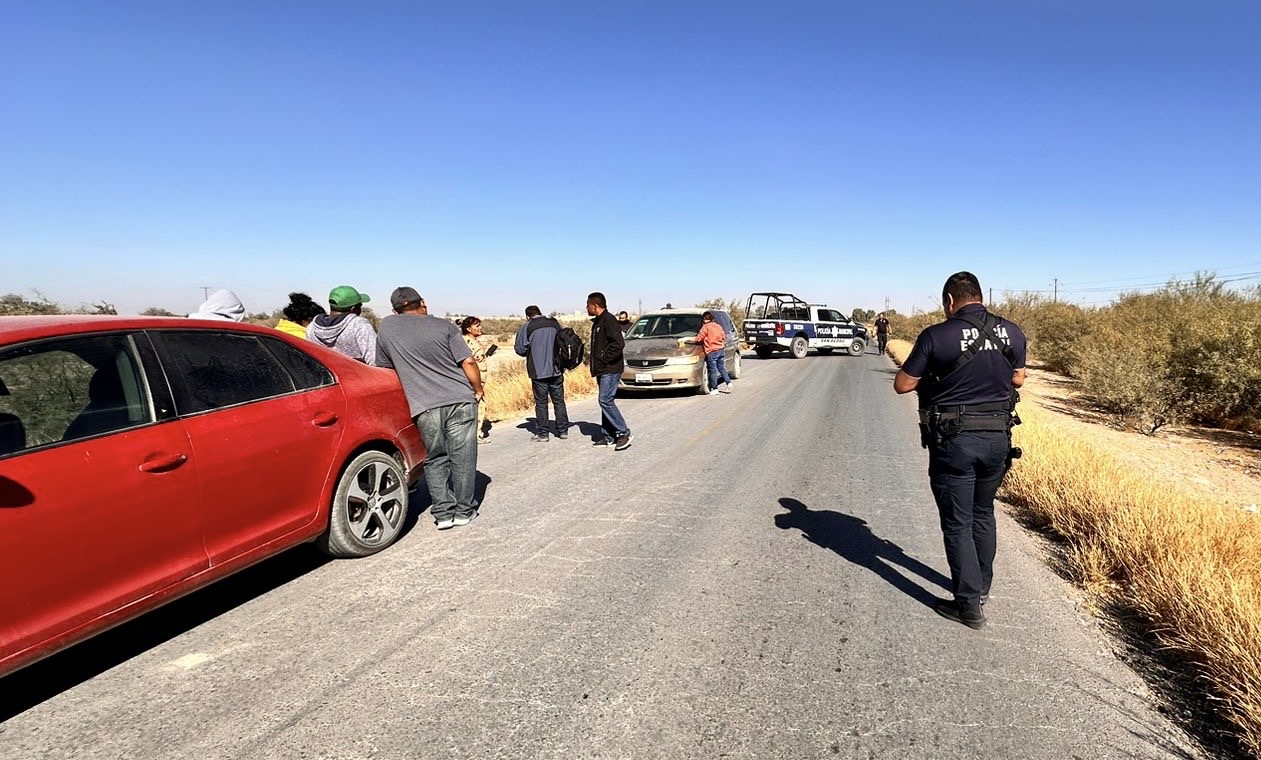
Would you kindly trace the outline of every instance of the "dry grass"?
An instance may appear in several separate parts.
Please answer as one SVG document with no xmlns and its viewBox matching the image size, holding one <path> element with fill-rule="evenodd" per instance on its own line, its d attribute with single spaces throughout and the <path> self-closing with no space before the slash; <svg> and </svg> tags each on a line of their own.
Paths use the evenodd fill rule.
<svg viewBox="0 0 1261 760">
<path fill-rule="evenodd" d="M 488 372 L 489 376 L 485 383 L 485 400 L 487 417 L 493 421 L 508 420 L 534 411 L 534 399 L 530 381 L 523 361 L 514 357 L 493 363 Z M 565 373 L 565 390 L 566 400 L 590 396 L 597 392 L 596 382 L 585 365 Z"/>
<path fill-rule="evenodd" d="M 1223 717 L 1236 727 L 1241 742 L 1253 756 L 1261 755 L 1261 515 L 1196 498 L 1177 478 L 1163 479 L 1135 472 L 1114 455 L 1074 434 L 1075 427 L 1088 424 L 1023 403 L 1020 411 L 1025 424 L 1015 429 L 1016 443 L 1026 452 L 1008 475 L 1000 496 L 1028 521 L 1048 528 L 1064 540 L 1069 573 L 1100 604 L 1138 613 L 1166 655 L 1174 656 Z M 890 341 L 889 352 L 900 363 L 912 347 L 907 341 Z"/>
</svg>

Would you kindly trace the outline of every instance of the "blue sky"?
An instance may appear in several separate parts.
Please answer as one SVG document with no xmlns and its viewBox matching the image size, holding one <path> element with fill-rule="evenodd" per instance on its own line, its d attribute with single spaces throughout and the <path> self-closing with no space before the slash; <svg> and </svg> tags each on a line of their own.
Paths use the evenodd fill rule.
<svg viewBox="0 0 1261 760">
<path fill-rule="evenodd" d="M 413 284 L 437 313 L 518 314 L 531 302 L 547 311 L 580 309 L 588 291 L 604 290 L 614 308 L 644 308 L 775 288 L 843 308 L 932 308 L 946 275 L 967 268 L 993 291 L 1046 290 L 1080 303 L 1106 303 L 1118 288 L 1144 287 L 1206 269 L 1251 285 L 1261 277 L 1261 3 L 1076 0 L 869 2 L 513 1 L 210 2 L 17 0 L 5 4 L 0 53 L 0 292 L 38 292 L 67 305 L 105 300 L 130 313 L 151 305 L 188 312 L 202 300 L 203 286 L 232 288 L 252 311 L 271 311 L 294 289 L 323 298 L 334 284 L 355 284 L 383 308 L 393 286 Z"/>
</svg>

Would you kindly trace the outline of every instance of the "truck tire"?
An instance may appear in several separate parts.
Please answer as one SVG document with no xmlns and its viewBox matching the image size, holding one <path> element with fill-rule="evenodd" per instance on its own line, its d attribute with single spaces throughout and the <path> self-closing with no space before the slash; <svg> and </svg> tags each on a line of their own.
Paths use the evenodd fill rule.
<svg viewBox="0 0 1261 760">
<path fill-rule="evenodd" d="M 800 359 L 806 356 L 808 348 L 808 340 L 803 336 L 799 335 L 793 338 L 790 347 L 790 352 L 793 358 Z"/>
<path fill-rule="evenodd" d="M 861 355 L 865 352 L 866 342 L 861 339 L 857 338 L 850 343 L 849 352 L 852 355 Z"/>
</svg>

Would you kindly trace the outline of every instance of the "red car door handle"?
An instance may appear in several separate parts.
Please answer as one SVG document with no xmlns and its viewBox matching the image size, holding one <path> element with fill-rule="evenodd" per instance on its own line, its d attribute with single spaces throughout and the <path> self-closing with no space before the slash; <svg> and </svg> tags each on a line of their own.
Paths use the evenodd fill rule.
<svg viewBox="0 0 1261 760">
<path fill-rule="evenodd" d="M 336 423 L 339 419 L 336 414 L 324 412 L 325 413 L 318 413 L 312 420 L 314 425 L 321 427 L 327 427 Z"/>
<path fill-rule="evenodd" d="M 174 455 L 161 455 L 150 458 L 146 460 L 141 464 L 139 469 L 144 472 L 160 473 L 176 469 L 186 463 L 188 457 L 183 454 L 178 454 Z"/>
</svg>

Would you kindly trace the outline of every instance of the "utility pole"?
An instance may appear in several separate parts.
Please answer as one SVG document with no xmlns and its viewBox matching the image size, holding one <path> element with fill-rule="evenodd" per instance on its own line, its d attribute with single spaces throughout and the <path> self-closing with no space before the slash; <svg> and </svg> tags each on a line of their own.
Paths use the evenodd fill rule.
<svg viewBox="0 0 1261 760">
<path fill-rule="evenodd" d="M 884 311 L 887 312 L 889 311 L 889 298 L 887 295 L 884 300 L 885 305 L 884 307 Z"/>
<path fill-rule="evenodd" d="M 208 292 L 211 286 L 200 286 L 203 290 L 203 301 L 208 300 Z"/>
<path fill-rule="evenodd" d="M 992 306 L 993 302 L 993 299 L 992 288 L 991 286 L 988 290 L 988 298 L 987 303 L 991 304 Z"/>
<path fill-rule="evenodd" d="M 1058 278 L 1053 278 L 1053 303 L 1057 302 L 1058 290 Z"/>
</svg>

